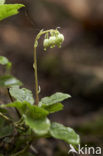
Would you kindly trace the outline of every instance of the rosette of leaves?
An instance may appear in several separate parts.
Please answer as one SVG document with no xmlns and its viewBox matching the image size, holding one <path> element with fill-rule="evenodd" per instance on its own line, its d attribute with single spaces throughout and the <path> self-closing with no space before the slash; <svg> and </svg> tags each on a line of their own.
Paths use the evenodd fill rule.
<svg viewBox="0 0 103 156">
<path fill-rule="evenodd" d="M 78 135 L 72 128 L 63 126 L 62 124 L 57 123 L 53 122 L 53 123 L 49 120 L 48 116 L 49 114 L 57 112 L 63 110 L 63 105 L 61 102 L 71 97 L 70 95 L 64 93 L 58 92 L 50 96 L 46 97 L 45 97 L 40 100 L 38 105 L 35 105 L 35 100 L 31 91 L 25 88 L 20 88 L 21 82 L 12 76 L 10 75 L 5 75 L 0 77 L 0 85 L 5 87 L 9 87 L 9 93 L 12 98 L 14 102 L 5 105 L 1 105 L 0 112 L 4 114 L 5 110 L 5 108 L 11 107 L 16 109 L 19 112 L 20 116 L 19 120 L 23 122 L 20 122 L 18 120 L 16 126 L 15 124 L 15 120 L 12 118 L 9 119 L 12 121 L 12 124 L 8 124 L 8 126 L 1 127 L 1 130 L 4 128 L 5 130 L 6 131 L 2 130 L 0 134 L 2 137 L 3 135 L 7 136 L 12 133 L 13 129 L 13 127 L 20 130 L 21 136 L 24 132 L 25 130 L 25 135 L 26 135 L 33 139 L 35 138 L 46 137 L 51 137 L 62 140 L 68 143 L 69 144 L 75 145 L 79 144 L 80 140 Z M 11 68 L 11 63 L 6 57 L 0 56 L 0 64 L 5 66 L 5 69 L 7 73 Z"/>
<path fill-rule="evenodd" d="M 63 109 L 63 105 L 61 102 L 66 99 L 70 98 L 70 95 L 64 93 L 58 92 L 54 94 L 49 97 L 45 97 L 41 99 L 38 106 L 33 104 L 36 101 L 34 101 L 32 93 L 28 90 L 23 88 L 21 90 L 19 87 L 15 86 L 11 88 L 10 89 L 10 94 L 15 100 L 14 102 L 6 105 L 1 105 L 4 107 L 14 107 L 18 110 L 20 114 L 23 119 L 24 124 L 34 133 L 31 134 L 35 136 L 33 137 L 51 137 L 51 136 L 57 139 L 60 139 L 68 143 L 69 144 L 75 145 L 79 144 L 80 140 L 78 135 L 76 133 L 72 128 L 63 126 L 62 124 L 56 123 L 55 122 L 53 123 L 49 120 L 48 116 L 50 113 L 54 113 Z"/>
</svg>

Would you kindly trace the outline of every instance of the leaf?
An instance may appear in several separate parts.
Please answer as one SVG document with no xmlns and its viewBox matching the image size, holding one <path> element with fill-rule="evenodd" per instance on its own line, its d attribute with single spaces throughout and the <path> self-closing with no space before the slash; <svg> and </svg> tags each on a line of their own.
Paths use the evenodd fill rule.
<svg viewBox="0 0 103 156">
<path fill-rule="evenodd" d="M 0 129 L 0 138 L 2 138 L 10 135 L 13 134 L 13 126 L 11 125 L 4 125 L 6 126 L 3 125 Z"/>
<path fill-rule="evenodd" d="M 44 135 L 48 133 L 50 126 L 50 122 L 48 118 L 44 118 L 35 120 L 34 119 L 30 117 L 24 116 L 25 124 L 29 126 L 36 134 L 42 136 L 40 135 Z"/>
<path fill-rule="evenodd" d="M 0 76 L 0 86 L 3 87 L 9 87 L 17 85 L 21 86 L 22 84 L 23 83 L 16 78 L 10 75 L 3 75 L 5 76 Z"/>
<path fill-rule="evenodd" d="M 0 64 L 2 65 L 6 65 L 6 68 L 7 70 L 11 68 L 12 64 L 6 57 L 2 56 L 0 56 Z"/>
<path fill-rule="evenodd" d="M 33 119 L 38 119 L 46 117 L 48 115 L 48 111 L 47 111 L 44 109 L 37 106 L 31 105 L 30 103 L 26 102 L 16 102 L 18 101 L 5 105 L 2 105 L 2 107 L 13 107 L 17 108 L 20 112 L 22 114 L 28 115 L 27 116 L 32 118 Z"/>
<path fill-rule="evenodd" d="M 40 119 L 45 117 L 49 114 L 47 110 L 44 109 L 37 106 L 33 106 L 35 105 L 31 106 L 33 105 L 29 106 L 29 110 L 27 111 L 26 115 L 34 119 Z"/>
<path fill-rule="evenodd" d="M 18 10 L 19 9 L 22 7 L 24 7 L 24 5 L 22 4 L 0 4 L 0 20 L 2 20 L 8 17 L 19 13 Z"/>
<path fill-rule="evenodd" d="M 63 105 L 60 103 L 58 102 L 64 101 L 62 100 L 66 99 L 70 97 L 70 95 L 58 92 L 59 93 L 56 93 L 49 97 L 46 97 L 42 98 L 40 102 L 39 103 L 39 107 L 41 107 L 47 110 L 48 110 L 49 113 L 53 113 L 59 111 L 63 109 Z"/>
<path fill-rule="evenodd" d="M 0 56 L 0 64 L 3 65 L 7 65 L 9 68 L 11 66 L 11 62 L 5 57 L 4 56 Z"/>
<path fill-rule="evenodd" d="M 47 109 L 46 110 L 50 113 L 53 113 L 59 111 L 61 111 L 62 110 L 64 106 L 60 103 L 57 103 L 46 107 L 45 106 L 41 108 Z"/>
<path fill-rule="evenodd" d="M 58 103 L 66 99 L 72 97 L 70 95 L 59 92 L 56 93 L 49 97 L 46 97 L 42 98 L 39 104 L 39 106 L 41 106 L 45 105 L 50 106 L 50 105 Z"/>
<path fill-rule="evenodd" d="M 0 0 L 0 4 L 4 4 L 5 2 L 5 0 Z"/>
<path fill-rule="evenodd" d="M 6 57 L 2 56 L 0 56 L 0 64 L 3 65 L 7 65 L 9 61 L 8 60 Z"/>
<path fill-rule="evenodd" d="M 4 105 L 6 104 L 2 104 L 1 106 L 2 108 L 7 107 L 13 107 L 17 108 L 20 112 L 22 114 L 26 113 L 27 109 L 28 111 L 27 103 L 25 102 L 16 102 L 18 101 L 11 103 Z M 31 104 L 30 103 L 30 105 L 31 105 Z"/>
<path fill-rule="evenodd" d="M 50 127 L 50 123 L 49 119 L 46 118 L 47 114 L 48 116 L 48 111 L 44 110 L 44 109 L 37 106 L 31 105 L 30 103 L 26 102 L 13 102 L 13 103 L 5 105 L 2 105 L 2 107 L 15 107 L 23 114 L 24 118 L 25 124 L 31 128 L 37 135 L 43 135 L 47 133 Z"/>
<path fill-rule="evenodd" d="M 33 95 L 31 91 L 25 88 L 20 89 L 19 86 L 15 86 L 11 88 L 10 89 L 9 91 L 11 96 L 14 97 L 17 101 L 24 102 L 25 101 L 31 103 L 33 105 L 34 104 L 34 100 Z"/>
<path fill-rule="evenodd" d="M 63 126 L 62 124 L 56 123 L 52 123 L 51 125 L 50 132 L 51 136 L 57 139 L 59 139 L 63 140 L 69 144 L 79 144 L 80 142 L 79 134 L 78 136 L 73 129 L 68 127 Z"/>
</svg>

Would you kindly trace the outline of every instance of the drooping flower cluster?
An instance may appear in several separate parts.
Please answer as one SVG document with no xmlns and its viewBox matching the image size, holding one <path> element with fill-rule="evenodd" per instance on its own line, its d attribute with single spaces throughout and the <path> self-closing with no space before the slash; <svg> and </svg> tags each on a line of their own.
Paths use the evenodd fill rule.
<svg viewBox="0 0 103 156">
<path fill-rule="evenodd" d="M 46 33 L 45 38 L 43 44 L 43 45 L 45 52 L 48 47 L 53 48 L 56 46 L 60 48 L 61 48 L 61 44 L 63 43 L 64 39 L 63 33 L 62 35 L 57 29 L 56 31 L 54 31 L 52 32 L 51 30 L 50 35 L 49 37 L 48 33 Z"/>
</svg>

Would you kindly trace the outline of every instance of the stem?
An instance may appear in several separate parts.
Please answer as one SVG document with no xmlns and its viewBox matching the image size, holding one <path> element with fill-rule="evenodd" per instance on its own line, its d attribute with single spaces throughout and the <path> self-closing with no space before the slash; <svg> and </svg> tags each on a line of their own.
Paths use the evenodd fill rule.
<svg viewBox="0 0 103 156">
<path fill-rule="evenodd" d="M 0 112 L 0 116 L 6 120 L 11 122 L 11 120 L 6 116 Z"/>
<path fill-rule="evenodd" d="M 47 30 L 45 31 L 41 30 L 36 37 L 34 44 L 34 62 L 33 66 L 34 70 L 35 84 L 35 95 L 36 101 L 35 99 L 35 104 L 38 105 L 39 101 L 39 90 L 38 81 L 37 68 L 37 62 L 36 49 L 38 45 L 38 41 L 41 36 L 47 33 L 52 32 L 57 32 L 57 28 L 56 30 L 50 29 L 51 30 Z"/>
<path fill-rule="evenodd" d="M 39 101 L 39 92 L 38 81 L 37 68 L 37 62 L 36 51 L 36 47 L 34 45 L 34 62 L 33 66 L 35 73 L 34 71 L 35 81 L 35 98 L 36 96 L 35 104 L 38 105 Z"/>
<path fill-rule="evenodd" d="M 11 122 L 15 127 L 20 129 L 21 130 L 25 130 L 23 127 L 18 124 L 14 123 L 10 118 L 0 112 L 0 116 L 9 122 Z"/>
<path fill-rule="evenodd" d="M 7 92 L 9 97 L 11 101 L 12 103 L 13 101 L 13 99 L 9 92 L 9 88 L 7 88 Z"/>
</svg>

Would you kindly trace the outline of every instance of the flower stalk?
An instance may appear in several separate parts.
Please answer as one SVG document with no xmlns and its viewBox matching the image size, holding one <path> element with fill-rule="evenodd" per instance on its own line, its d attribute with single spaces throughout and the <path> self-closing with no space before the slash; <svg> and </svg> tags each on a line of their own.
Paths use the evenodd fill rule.
<svg viewBox="0 0 103 156">
<path fill-rule="evenodd" d="M 45 36 L 43 45 L 44 47 L 45 52 L 48 47 L 52 48 L 55 47 L 56 44 L 60 49 L 62 43 L 64 40 L 64 36 L 56 29 L 49 29 L 51 30 L 47 30 L 45 31 L 41 30 L 37 35 L 34 43 L 34 62 L 33 66 L 34 70 L 35 84 L 35 104 L 38 105 L 39 103 L 39 88 L 38 81 L 37 66 L 37 51 L 38 41 L 42 35 L 46 35 Z M 50 37 L 49 38 L 48 33 L 50 33 Z M 45 44 L 45 42 L 46 41 L 49 43 Z"/>
<path fill-rule="evenodd" d="M 37 58 L 36 54 L 37 56 L 36 51 L 36 47 L 34 45 L 34 62 L 33 66 L 34 70 L 35 84 L 35 104 L 38 105 L 39 101 L 39 93 L 38 80 L 37 67 Z"/>
</svg>

